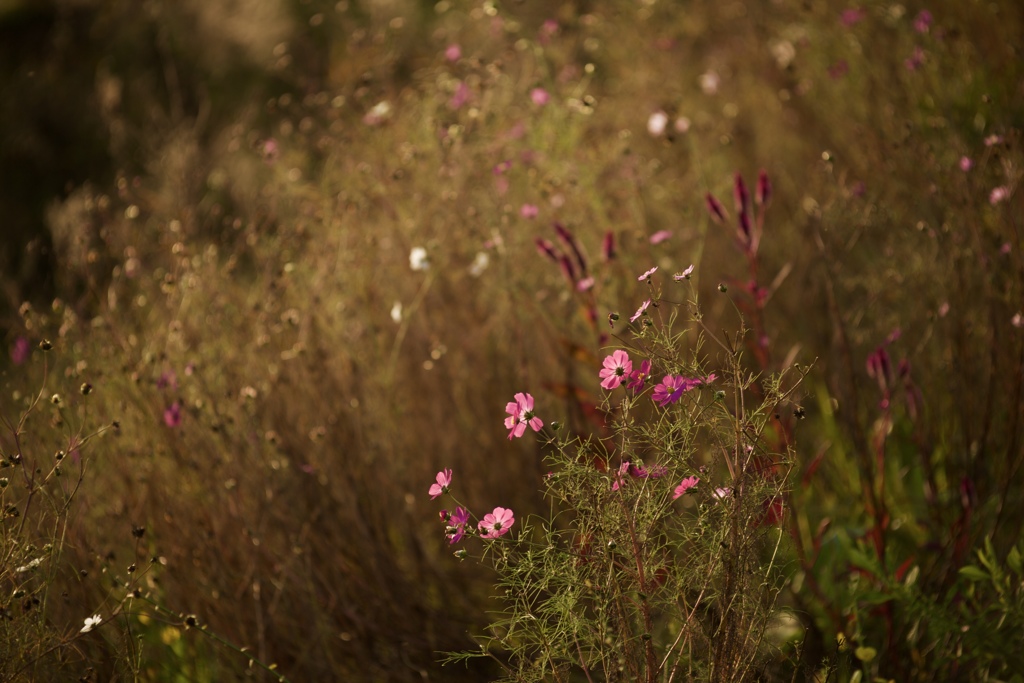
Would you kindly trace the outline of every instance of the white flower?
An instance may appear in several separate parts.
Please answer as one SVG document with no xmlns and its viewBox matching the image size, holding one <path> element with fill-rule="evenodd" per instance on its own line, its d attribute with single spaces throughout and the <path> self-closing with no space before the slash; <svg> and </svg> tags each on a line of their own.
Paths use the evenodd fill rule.
<svg viewBox="0 0 1024 683">
<path fill-rule="evenodd" d="M 647 124 L 647 129 L 650 135 L 657 137 L 662 135 L 666 128 L 668 121 L 668 115 L 663 111 L 656 111 L 650 115 Z"/>
<path fill-rule="evenodd" d="M 402 315 L 403 309 L 401 301 L 395 301 L 390 313 L 391 318 L 396 324 L 401 323 L 402 319 Z"/>
<path fill-rule="evenodd" d="M 705 94 L 712 95 L 717 93 L 721 80 L 719 75 L 713 71 L 708 71 L 700 76 L 700 87 Z"/>
<path fill-rule="evenodd" d="M 91 631 L 94 627 L 99 626 L 102 622 L 102 618 L 97 614 L 92 616 L 85 619 L 83 628 L 80 631 L 80 633 L 87 633 Z"/>
<path fill-rule="evenodd" d="M 41 562 L 41 558 L 35 558 L 26 564 L 20 567 L 16 568 L 16 573 L 24 573 L 40 566 Z"/>
<path fill-rule="evenodd" d="M 472 264 L 469 266 L 469 273 L 474 277 L 479 277 L 488 266 L 489 264 L 489 255 L 485 252 L 482 251 L 477 253 Z"/>
<path fill-rule="evenodd" d="M 422 247 L 415 247 L 410 251 L 409 260 L 411 269 L 415 271 L 426 270 L 429 268 L 429 260 L 426 249 Z"/>
</svg>

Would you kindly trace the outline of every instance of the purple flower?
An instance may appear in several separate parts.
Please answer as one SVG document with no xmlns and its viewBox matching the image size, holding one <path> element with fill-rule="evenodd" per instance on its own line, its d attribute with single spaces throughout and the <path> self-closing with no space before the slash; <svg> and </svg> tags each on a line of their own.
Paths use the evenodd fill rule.
<svg viewBox="0 0 1024 683">
<path fill-rule="evenodd" d="M 653 400 L 663 407 L 675 402 L 680 398 L 682 394 L 689 391 L 703 383 L 703 380 L 687 378 L 670 374 L 665 376 L 662 382 L 655 386 L 652 396 Z"/>
<path fill-rule="evenodd" d="M 481 532 L 481 538 L 488 539 L 494 539 L 506 534 L 514 523 L 514 516 L 512 510 L 501 507 L 496 507 L 492 513 L 488 513 L 478 524 L 478 528 Z"/>
<path fill-rule="evenodd" d="M 464 537 L 465 529 L 469 519 L 469 512 L 460 506 L 452 513 L 448 519 L 448 526 L 446 532 L 446 536 L 449 540 L 449 544 L 456 544 Z"/>
<path fill-rule="evenodd" d="M 180 425 L 182 417 L 181 416 L 181 407 L 180 402 L 176 401 L 166 408 L 163 415 L 164 422 L 167 427 L 174 428 Z"/>
<path fill-rule="evenodd" d="M 445 469 L 437 473 L 436 478 L 436 483 L 431 485 L 428 492 L 432 500 L 448 492 L 448 487 L 450 486 L 452 475 L 452 469 Z"/>
<path fill-rule="evenodd" d="M 10 351 L 10 355 L 12 362 L 16 365 L 20 365 L 27 361 L 30 354 L 31 348 L 29 340 L 23 336 L 18 336 L 15 340 Z"/>
<path fill-rule="evenodd" d="M 627 387 L 637 393 L 643 389 L 647 378 L 649 377 L 651 368 L 651 361 L 646 359 L 642 361 L 638 370 L 634 370 L 630 373 L 629 380 Z"/>
<path fill-rule="evenodd" d="M 931 12 L 927 10 L 922 10 L 917 15 L 913 21 L 913 28 L 919 33 L 928 33 L 933 19 Z"/>
<path fill-rule="evenodd" d="M 616 388 L 621 384 L 623 380 L 628 378 L 632 371 L 632 363 L 627 353 L 621 349 L 615 351 L 604 359 L 603 368 L 598 375 L 602 378 L 601 387 L 607 390 L 612 390 Z"/>
</svg>

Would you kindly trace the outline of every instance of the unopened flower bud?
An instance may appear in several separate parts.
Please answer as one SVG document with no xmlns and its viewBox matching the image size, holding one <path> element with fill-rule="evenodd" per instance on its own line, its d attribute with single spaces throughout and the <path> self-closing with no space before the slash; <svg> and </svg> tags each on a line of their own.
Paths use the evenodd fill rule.
<svg viewBox="0 0 1024 683">
<path fill-rule="evenodd" d="M 724 283 L 720 283 L 718 287 L 719 291 L 723 293 L 727 292 L 728 288 L 726 284 Z"/>
<path fill-rule="evenodd" d="M 456 558 L 462 560 L 466 558 L 468 553 L 465 549 L 460 549 L 452 553 Z"/>
<path fill-rule="evenodd" d="M 51 402 L 55 405 L 60 405 L 61 403 L 61 398 L 59 394 L 54 394 L 51 398 Z"/>
<path fill-rule="evenodd" d="M 48 351 L 52 349 L 52 344 L 49 340 L 43 339 L 45 340 L 40 341 L 38 346 L 43 352 Z"/>
<path fill-rule="evenodd" d="M 91 384 L 87 383 L 83 383 L 80 388 L 81 393 L 84 395 L 88 395 L 92 392 L 93 388 Z"/>
</svg>

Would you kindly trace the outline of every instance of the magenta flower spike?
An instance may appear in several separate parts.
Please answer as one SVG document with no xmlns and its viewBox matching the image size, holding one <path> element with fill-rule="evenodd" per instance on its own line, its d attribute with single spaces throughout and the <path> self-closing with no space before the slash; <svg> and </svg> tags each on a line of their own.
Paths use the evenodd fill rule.
<svg viewBox="0 0 1024 683">
<path fill-rule="evenodd" d="M 514 523 L 514 515 L 512 510 L 501 507 L 496 507 L 493 512 L 486 514 L 477 526 L 481 533 L 481 538 L 488 539 L 492 539 L 497 538 L 507 533 Z"/>
<path fill-rule="evenodd" d="M 673 500 L 677 499 L 696 486 L 700 482 L 699 478 L 695 476 L 690 476 L 692 477 L 684 478 L 682 481 L 675 489 L 673 497 Z"/>
<path fill-rule="evenodd" d="M 772 185 L 765 170 L 761 169 L 759 173 L 755 196 L 755 201 L 758 205 L 763 207 L 767 206 L 770 201 L 772 193 Z"/>
<path fill-rule="evenodd" d="M 615 250 L 614 233 L 611 231 L 607 231 L 602 241 L 602 254 L 605 261 L 612 261 L 615 257 Z"/>
<path fill-rule="evenodd" d="M 612 390 L 618 387 L 624 380 L 628 379 L 632 371 L 633 366 L 626 351 L 621 350 L 617 350 L 603 360 L 603 368 L 598 375 L 602 378 L 601 387 L 607 390 Z"/>
<path fill-rule="evenodd" d="M 705 197 L 706 206 L 713 221 L 721 225 L 729 216 L 721 204 L 711 193 L 707 193 Z"/>
<path fill-rule="evenodd" d="M 180 402 L 176 401 L 165 409 L 163 416 L 164 423 L 167 427 L 174 428 L 180 425 L 182 419 L 181 412 L 181 407 Z"/>
<path fill-rule="evenodd" d="M 436 478 L 436 483 L 431 485 L 428 492 L 432 500 L 448 492 L 448 487 L 450 486 L 452 475 L 452 469 L 445 469 L 437 473 Z"/>
</svg>

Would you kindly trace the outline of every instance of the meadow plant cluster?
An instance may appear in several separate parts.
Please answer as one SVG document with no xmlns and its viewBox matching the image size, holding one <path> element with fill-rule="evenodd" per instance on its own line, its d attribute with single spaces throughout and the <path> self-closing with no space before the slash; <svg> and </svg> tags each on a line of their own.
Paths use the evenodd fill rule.
<svg viewBox="0 0 1024 683">
<path fill-rule="evenodd" d="M 28 244 L 25 257 L 49 264 L 48 278 L 4 277 L 0 571 L 0 680 L 369 680 L 805 680 L 1022 681 L 1024 470 L 1024 193 L 1020 193 L 1024 18 L 1016 2 L 670 2 L 612 0 L 578 3 L 252 2 L 243 22 L 221 3 L 101 1 L 55 19 L 52 60 L 18 76 L 47 83 L 67 65 L 71 22 L 90 20 L 104 57 L 95 61 L 85 115 L 99 122 L 109 171 L 72 184 L 46 211 L 47 232 Z M 16 141 L 31 151 L 36 129 Z"/>
</svg>

